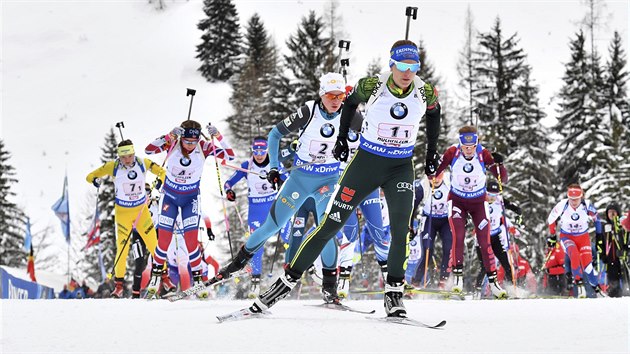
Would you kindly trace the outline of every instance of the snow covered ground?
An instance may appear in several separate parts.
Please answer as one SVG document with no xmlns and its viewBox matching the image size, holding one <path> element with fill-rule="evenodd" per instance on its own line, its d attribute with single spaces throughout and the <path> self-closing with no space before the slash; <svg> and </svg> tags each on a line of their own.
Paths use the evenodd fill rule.
<svg viewBox="0 0 630 354">
<path fill-rule="evenodd" d="M 93 353 L 168 353 L 197 352 L 230 353 L 244 352 L 255 353 L 330 353 L 334 352 L 353 353 L 419 352 L 504 353 L 630 353 L 630 298 L 614 299 L 551 299 L 487 301 L 406 300 L 409 316 L 428 323 L 436 323 L 443 319 L 448 321 L 443 331 L 371 321 L 364 318 L 383 316 L 382 300 L 345 301 L 349 305 L 362 309 L 375 309 L 377 314 L 367 315 L 303 306 L 320 302 L 316 300 L 285 300 L 273 307 L 269 318 L 249 320 L 219 324 L 215 317 L 249 305 L 252 301 L 220 300 L 175 302 L 135 300 L 0 300 L 2 315 L 2 331 L 0 335 L 0 353 L 34 352 Z"/>
</svg>

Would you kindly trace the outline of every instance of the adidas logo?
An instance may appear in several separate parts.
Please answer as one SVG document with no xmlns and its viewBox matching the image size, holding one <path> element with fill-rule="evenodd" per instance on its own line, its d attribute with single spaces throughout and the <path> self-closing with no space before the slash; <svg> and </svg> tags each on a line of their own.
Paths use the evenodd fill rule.
<svg viewBox="0 0 630 354">
<path fill-rule="evenodd" d="M 341 222 L 340 217 L 340 212 L 336 212 L 332 214 L 329 214 L 328 216 L 329 218 L 334 221 L 339 223 Z"/>
</svg>

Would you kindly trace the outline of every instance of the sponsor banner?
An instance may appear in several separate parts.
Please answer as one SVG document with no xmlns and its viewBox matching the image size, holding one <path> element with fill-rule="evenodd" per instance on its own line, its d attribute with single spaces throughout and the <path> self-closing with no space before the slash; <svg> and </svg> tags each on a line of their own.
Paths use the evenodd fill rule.
<svg viewBox="0 0 630 354">
<path fill-rule="evenodd" d="M 0 267 L 0 290 L 1 298 L 6 299 L 54 299 L 55 297 L 53 289 L 36 283 L 15 277 L 8 273 L 5 269 Z"/>
</svg>

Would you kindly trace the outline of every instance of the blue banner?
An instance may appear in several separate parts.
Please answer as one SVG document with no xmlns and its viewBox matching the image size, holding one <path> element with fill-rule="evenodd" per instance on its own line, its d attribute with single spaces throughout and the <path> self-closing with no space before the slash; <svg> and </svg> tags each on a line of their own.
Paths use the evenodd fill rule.
<svg viewBox="0 0 630 354">
<path fill-rule="evenodd" d="M 4 268 L 0 268 L 0 298 L 5 299 L 54 299 L 55 297 L 53 289 L 39 284 L 15 277 L 8 273 Z"/>
</svg>

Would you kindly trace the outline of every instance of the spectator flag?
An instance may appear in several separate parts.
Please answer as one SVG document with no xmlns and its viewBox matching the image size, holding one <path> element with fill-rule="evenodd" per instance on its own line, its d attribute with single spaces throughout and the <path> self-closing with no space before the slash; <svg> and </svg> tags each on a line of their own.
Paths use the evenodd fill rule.
<svg viewBox="0 0 630 354">
<path fill-rule="evenodd" d="M 88 230 L 87 235 L 88 240 L 83 250 L 87 250 L 91 246 L 100 242 L 100 215 L 99 209 L 97 204 L 96 208 L 90 229 Z"/>
<path fill-rule="evenodd" d="M 29 274 L 31 281 L 36 282 L 35 272 L 34 263 L 34 256 L 32 244 L 30 246 L 30 253 L 28 257 L 27 264 L 27 273 Z"/>
<path fill-rule="evenodd" d="M 63 193 L 60 199 L 52 206 L 52 210 L 54 211 L 56 215 L 61 221 L 62 231 L 67 243 L 70 244 L 70 222 L 69 205 L 68 192 L 67 173 L 64 179 Z"/>
</svg>

